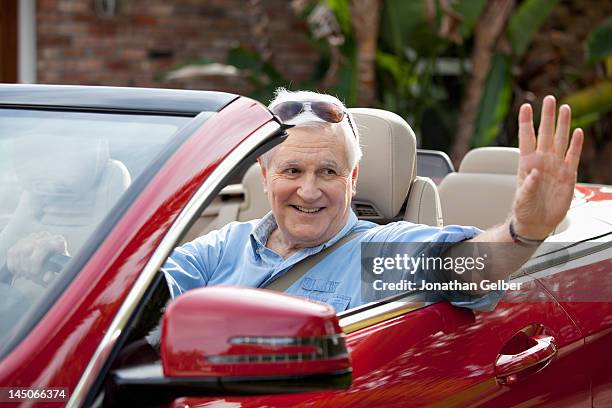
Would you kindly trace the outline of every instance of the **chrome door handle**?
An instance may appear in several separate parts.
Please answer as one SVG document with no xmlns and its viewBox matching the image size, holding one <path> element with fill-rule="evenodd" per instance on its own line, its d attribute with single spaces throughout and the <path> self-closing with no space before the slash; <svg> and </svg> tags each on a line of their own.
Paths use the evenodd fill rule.
<svg viewBox="0 0 612 408">
<path fill-rule="evenodd" d="M 531 347 L 517 354 L 499 354 L 495 363 L 495 371 L 497 380 L 502 384 L 507 385 L 517 382 L 521 377 L 532 374 L 541 370 L 549 363 L 556 353 L 557 349 L 554 337 L 543 335 L 537 335 L 528 337 L 536 343 Z"/>
</svg>

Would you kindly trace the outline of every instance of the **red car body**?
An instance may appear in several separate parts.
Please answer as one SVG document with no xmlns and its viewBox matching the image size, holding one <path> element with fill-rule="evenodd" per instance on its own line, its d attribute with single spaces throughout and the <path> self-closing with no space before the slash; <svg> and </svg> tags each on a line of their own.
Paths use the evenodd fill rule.
<svg viewBox="0 0 612 408">
<path fill-rule="evenodd" d="M 266 395 L 222 395 L 206 397 L 178 396 L 170 406 L 238 406 L 245 407 L 276 406 L 552 406 L 612 406 L 612 287 L 612 264 L 609 256 L 597 260 L 591 255 L 581 258 L 580 265 L 541 277 L 522 275 L 523 288 L 520 292 L 508 291 L 494 312 L 475 312 L 441 303 L 388 309 L 369 318 L 355 318 L 359 313 L 347 312 L 339 316 L 352 362 L 352 383 L 349 389 Z M 128 207 L 94 253 L 37 324 L 0 361 L 0 387 L 68 388 L 68 402 L 22 401 L 25 406 L 56 406 L 69 402 L 74 405 L 89 404 L 108 371 L 108 360 L 113 353 L 112 323 L 126 302 L 146 265 L 181 212 L 206 180 L 231 152 L 258 130 L 276 120 L 262 105 L 246 98 L 236 98 L 198 128 L 172 155 Z M 505 385 L 496 380 L 495 361 L 504 349 L 525 341 L 520 331 L 531 326 L 533 333 L 554 336 L 557 353 L 544 368 L 515 383 Z M 610 191 L 597 186 L 579 186 L 580 191 L 590 200 L 611 201 Z M 572 301 L 572 292 L 596 294 L 593 301 Z"/>
</svg>

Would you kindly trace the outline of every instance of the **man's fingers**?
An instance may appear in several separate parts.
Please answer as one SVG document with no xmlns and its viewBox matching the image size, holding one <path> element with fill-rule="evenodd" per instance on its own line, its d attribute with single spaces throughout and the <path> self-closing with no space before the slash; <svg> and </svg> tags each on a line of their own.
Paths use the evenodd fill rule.
<svg viewBox="0 0 612 408">
<path fill-rule="evenodd" d="M 554 127 L 556 103 L 554 96 L 549 95 L 544 98 L 542 108 L 540 124 L 538 132 L 537 149 L 540 152 L 547 152 L 551 150 L 553 141 Z"/>
<path fill-rule="evenodd" d="M 29 272 L 30 276 L 35 276 L 39 275 L 43 271 L 41 271 L 43 263 L 49 254 L 53 252 L 50 247 L 41 246 L 36 248 L 32 253 L 30 257 L 30 268 Z"/>
<path fill-rule="evenodd" d="M 565 157 L 567 147 L 569 138 L 569 133 L 571 118 L 571 110 L 568 105 L 564 104 L 559 108 L 559 114 L 557 122 L 557 126 L 554 143 L 554 149 L 556 156 L 562 159 Z"/>
<path fill-rule="evenodd" d="M 33 249 L 31 245 L 29 245 L 27 241 L 20 240 L 16 246 L 13 249 L 10 255 L 10 270 L 16 275 L 26 275 L 29 270 L 29 257 Z"/>
<path fill-rule="evenodd" d="M 583 144 L 584 136 L 582 129 L 578 128 L 573 133 L 572 139 L 569 148 L 565 157 L 565 162 L 570 166 L 573 171 L 577 171 Z"/>
<path fill-rule="evenodd" d="M 519 187 L 516 193 L 515 209 L 522 213 L 526 209 L 531 207 L 537 193 L 537 186 L 539 178 L 539 173 L 537 169 L 532 169 L 527 175 L 522 183 Z"/>
<path fill-rule="evenodd" d="M 52 253 L 60 253 L 66 255 L 68 254 L 66 241 L 61 235 L 53 235 L 46 231 L 33 233 L 26 237 L 21 239 L 12 247 L 8 249 L 7 253 L 6 266 L 14 275 L 33 276 L 40 274 L 43 263 L 48 256 Z"/>
<path fill-rule="evenodd" d="M 522 187 L 526 196 L 529 196 L 535 193 L 537 185 L 539 178 L 539 174 L 538 170 L 534 169 L 533 168 L 527 177 L 526 176 L 525 182 L 524 182 Z"/>
<path fill-rule="evenodd" d="M 525 155 L 534 151 L 536 146 L 535 132 L 533 125 L 533 114 L 531 105 L 527 104 L 523 104 L 520 109 L 518 120 L 519 129 L 518 133 L 519 139 L 519 147 L 521 155 Z"/>
</svg>

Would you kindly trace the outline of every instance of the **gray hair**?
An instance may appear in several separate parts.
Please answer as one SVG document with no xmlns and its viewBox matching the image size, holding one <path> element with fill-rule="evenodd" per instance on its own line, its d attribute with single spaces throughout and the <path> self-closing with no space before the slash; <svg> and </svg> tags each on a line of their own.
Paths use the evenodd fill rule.
<svg viewBox="0 0 612 408">
<path fill-rule="evenodd" d="M 294 125 L 294 128 L 306 128 L 322 130 L 326 129 L 330 129 L 333 134 L 345 142 L 347 159 L 351 171 L 354 168 L 362 157 L 362 152 L 359 140 L 359 134 L 353 117 L 343 103 L 337 98 L 331 95 L 308 91 L 288 91 L 283 88 L 278 88 L 275 93 L 275 97 L 268 106 L 271 109 L 278 104 L 289 101 L 293 101 L 304 102 L 308 101 L 312 102 L 319 101 L 330 102 L 339 106 L 347 113 L 352 124 L 352 129 L 346 118 L 339 123 L 329 123 L 319 118 L 311 112 L 304 112 L 284 123 Z M 260 158 L 264 167 L 268 168 L 271 159 L 278 146 L 263 154 Z"/>
</svg>

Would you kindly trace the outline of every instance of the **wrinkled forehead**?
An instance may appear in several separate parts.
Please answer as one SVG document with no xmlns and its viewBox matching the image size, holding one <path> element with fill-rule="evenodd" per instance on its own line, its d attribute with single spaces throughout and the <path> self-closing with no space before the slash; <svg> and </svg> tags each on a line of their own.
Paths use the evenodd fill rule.
<svg viewBox="0 0 612 408">
<path fill-rule="evenodd" d="M 283 143 L 276 147 L 273 157 L 273 161 L 278 164 L 287 161 L 296 161 L 313 163 L 319 161 L 328 163 L 333 161 L 339 166 L 348 166 L 348 162 L 345 145 L 343 139 L 335 135 L 331 127 L 313 127 L 304 126 L 288 129 L 289 136 Z"/>
</svg>

